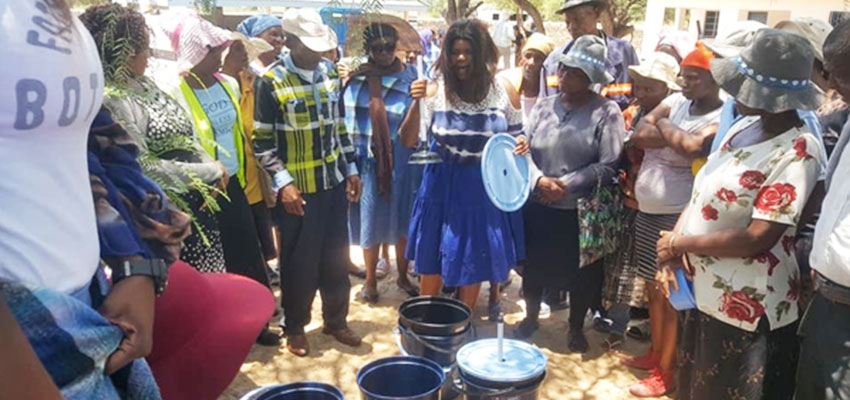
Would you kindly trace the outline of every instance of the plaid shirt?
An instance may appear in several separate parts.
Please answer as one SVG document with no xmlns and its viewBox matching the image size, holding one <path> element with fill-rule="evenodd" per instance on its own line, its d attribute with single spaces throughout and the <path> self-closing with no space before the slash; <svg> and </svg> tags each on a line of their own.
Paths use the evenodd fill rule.
<svg viewBox="0 0 850 400">
<path fill-rule="evenodd" d="M 309 194 L 331 189 L 343 182 L 346 177 L 357 174 L 354 147 L 344 125 L 343 110 L 340 104 L 340 81 L 335 67 L 324 59 L 315 71 L 306 71 L 295 66 L 288 54 L 255 83 L 255 105 L 253 143 L 258 162 L 273 177 L 273 189 L 277 191 L 293 182 L 302 193 Z"/>
</svg>

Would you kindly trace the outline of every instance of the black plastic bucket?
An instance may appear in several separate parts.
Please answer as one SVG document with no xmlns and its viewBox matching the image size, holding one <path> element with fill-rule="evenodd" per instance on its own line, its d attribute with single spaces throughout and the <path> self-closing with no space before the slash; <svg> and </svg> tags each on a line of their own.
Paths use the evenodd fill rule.
<svg viewBox="0 0 850 400">
<path fill-rule="evenodd" d="M 459 378 L 454 385 L 456 390 L 463 394 L 463 400 L 537 400 L 540 386 L 545 378 L 545 373 L 541 376 L 529 382 L 524 382 L 517 385 L 507 386 L 503 382 L 480 380 L 464 375 L 460 371 Z"/>
<path fill-rule="evenodd" d="M 397 356 L 377 360 L 366 365 L 357 373 L 357 382 L 363 400 L 440 400 L 440 391 L 446 378 L 442 368 L 435 362 L 421 357 L 409 356 Z"/>
<path fill-rule="evenodd" d="M 471 323 L 472 311 L 468 306 L 458 300 L 434 296 L 421 296 L 406 300 L 399 307 L 399 325 L 419 335 L 434 336 L 450 336 L 460 334 L 468 330 Z"/>
<path fill-rule="evenodd" d="M 457 351 L 461 347 L 471 338 L 473 330 L 469 325 L 466 330 L 459 333 L 444 336 L 424 335 L 418 334 L 411 330 L 399 324 L 400 343 L 404 352 L 409 355 L 419 356 L 434 361 L 444 367 L 450 367 L 455 364 Z"/>
<path fill-rule="evenodd" d="M 333 386 L 327 384 L 315 382 L 297 382 L 299 383 L 284 384 L 264 387 L 256 389 L 242 396 L 239 400 L 344 400 L 344 397 L 340 390 Z"/>
</svg>

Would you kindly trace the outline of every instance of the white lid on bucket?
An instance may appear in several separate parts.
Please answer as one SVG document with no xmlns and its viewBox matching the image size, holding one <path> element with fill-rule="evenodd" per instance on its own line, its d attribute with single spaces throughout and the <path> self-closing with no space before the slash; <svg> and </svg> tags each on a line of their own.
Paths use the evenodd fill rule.
<svg viewBox="0 0 850 400">
<path fill-rule="evenodd" d="M 503 348 L 503 359 L 499 360 L 497 339 L 484 339 L 467 344 L 459 350 L 456 357 L 458 366 L 464 374 L 475 378 L 503 383 L 511 383 L 522 382 L 536 378 L 545 373 L 547 359 L 541 350 L 525 342 L 508 339 L 504 339 Z"/>
</svg>

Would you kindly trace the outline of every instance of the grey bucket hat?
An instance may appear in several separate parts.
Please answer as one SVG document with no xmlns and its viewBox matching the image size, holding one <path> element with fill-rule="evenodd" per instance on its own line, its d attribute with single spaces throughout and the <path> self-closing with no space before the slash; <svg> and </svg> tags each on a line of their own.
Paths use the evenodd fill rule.
<svg viewBox="0 0 850 400">
<path fill-rule="evenodd" d="M 577 7 L 583 5 L 591 5 L 604 7 L 608 4 L 603 0 L 566 0 L 562 6 L 556 13 L 561 14 L 572 8 Z"/>
<path fill-rule="evenodd" d="M 588 77 L 592 84 L 597 84 L 606 85 L 614 80 L 614 77 L 609 74 L 605 69 L 605 65 L 607 57 L 607 48 L 603 39 L 595 35 L 584 35 L 575 40 L 569 51 L 565 54 L 560 55 L 557 59 L 558 63 L 570 67 L 581 69 Z"/>
<path fill-rule="evenodd" d="M 768 28 L 768 26 L 757 21 L 747 20 L 745 21 L 739 21 L 731 24 L 729 28 L 722 31 L 713 41 L 703 41 L 705 46 L 719 57 L 726 58 L 733 57 L 737 55 L 746 47 L 751 44 L 756 33 L 760 30 Z"/>
<path fill-rule="evenodd" d="M 752 43 L 735 57 L 711 60 L 711 71 L 714 78 L 721 87 L 739 102 L 748 107 L 765 110 L 772 113 L 777 113 L 792 110 L 815 110 L 821 102 L 822 97 L 814 85 L 810 80 L 814 57 L 814 52 L 809 42 L 800 36 L 773 29 L 764 29 L 756 33 Z"/>
</svg>

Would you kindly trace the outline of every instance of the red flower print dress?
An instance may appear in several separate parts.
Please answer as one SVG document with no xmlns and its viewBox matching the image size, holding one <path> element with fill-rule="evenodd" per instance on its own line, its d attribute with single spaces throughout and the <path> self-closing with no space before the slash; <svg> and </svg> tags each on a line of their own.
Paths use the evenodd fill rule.
<svg viewBox="0 0 850 400">
<path fill-rule="evenodd" d="M 688 207 L 684 228 L 684 235 L 702 235 L 729 229 L 744 229 L 755 219 L 780 223 L 789 227 L 778 242 L 769 250 L 751 258 L 720 258 L 689 254 L 689 259 L 695 268 L 694 289 L 698 309 L 714 318 L 747 331 L 755 331 L 761 317 L 767 317 L 773 330 L 791 323 L 798 319 L 797 300 L 800 289 L 800 277 L 794 253 L 793 240 L 797 223 L 805 203 L 817 180 L 822 153 L 815 137 L 804 128 L 795 128 L 764 142 L 740 148 L 731 147 L 728 141 L 745 128 L 757 129 L 758 117 L 747 117 L 733 126 L 720 150 L 710 156 L 706 164 L 695 178 L 694 190 Z"/>
</svg>

